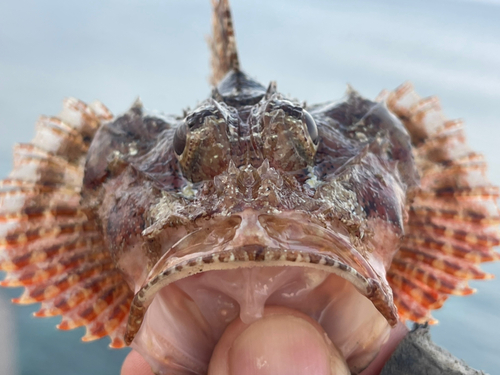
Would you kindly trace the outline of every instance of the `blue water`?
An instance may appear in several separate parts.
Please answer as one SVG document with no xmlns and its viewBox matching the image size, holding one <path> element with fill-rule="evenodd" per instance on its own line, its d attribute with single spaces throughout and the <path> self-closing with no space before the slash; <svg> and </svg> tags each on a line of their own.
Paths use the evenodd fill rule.
<svg viewBox="0 0 500 375">
<path fill-rule="evenodd" d="M 422 95 L 438 94 L 450 118 L 461 117 L 466 120 L 470 144 L 489 158 L 491 179 L 500 186 L 500 14 L 500 1 L 434 1 L 420 0 L 348 1 L 314 0 L 307 3 L 299 0 L 232 0 L 242 67 L 263 82 L 277 79 L 279 90 L 310 102 L 341 98 L 348 82 L 367 97 L 375 97 L 382 88 L 394 88 L 406 80 L 411 80 Z M 0 175 L 5 176 L 10 169 L 12 145 L 16 142 L 28 142 L 33 134 L 33 124 L 39 114 L 58 114 L 62 98 L 71 95 L 87 101 L 99 98 L 115 113 L 124 112 L 139 94 L 147 107 L 173 113 L 194 104 L 208 95 L 208 53 L 204 38 L 210 31 L 209 0 L 186 1 L 178 0 L 105 0 L 84 2 L 19 0 L 15 2 L 2 0 L 0 6 Z M 53 328 L 59 319 L 40 320 L 30 317 L 36 307 L 15 307 L 9 310 L 12 317 L 7 325 L 17 334 L 4 337 L 2 343 L 10 348 L 17 370 L 7 375 L 118 374 L 125 352 L 107 349 L 107 340 L 88 344 L 78 342 L 84 331 L 60 332 Z M 441 322 L 431 330 L 435 341 L 472 365 L 491 374 L 500 374 L 500 280 L 472 283 L 479 291 L 475 296 L 465 298 L 451 297 L 443 309 L 434 314 Z M 6 300 L 19 294 L 19 290 L 0 290 L 0 297 Z M 484 266 L 487 271 L 500 275 L 500 264 Z"/>
</svg>

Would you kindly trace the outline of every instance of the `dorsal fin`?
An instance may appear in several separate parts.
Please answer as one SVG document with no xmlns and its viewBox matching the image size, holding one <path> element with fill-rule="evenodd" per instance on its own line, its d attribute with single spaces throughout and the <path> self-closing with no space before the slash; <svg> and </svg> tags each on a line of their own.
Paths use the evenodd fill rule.
<svg viewBox="0 0 500 375">
<path fill-rule="evenodd" d="M 212 0 L 213 13 L 212 16 L 212 36 L 209 40 L 211 55 L 212 75 L 210 81 L 212 85 L 216 86 L 227 73 L 232 70 L 239 71 L 239 63 L 235 37 L 230 9 L 229 0 Z"/>
</svg>

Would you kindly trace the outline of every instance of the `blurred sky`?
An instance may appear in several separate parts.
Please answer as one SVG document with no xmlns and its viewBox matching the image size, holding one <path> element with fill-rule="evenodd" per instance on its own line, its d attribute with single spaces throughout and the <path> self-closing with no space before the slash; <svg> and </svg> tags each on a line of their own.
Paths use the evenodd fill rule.
<svg viewBox="0 0 500 375">
<path fill-rule="evenodd" d="M 500 0 L 467 1 L 463 0 L 387 0 L 379 1 L 285 0 L 231 0 L 242 68 L 265 84 L 276 79 L 280 91 L 311 103 L 342 98 L 347 82 L 368 98 L 374 98 L 383 87 L 392 89 L 409 79 L 423 96 L 438 94 L 449 118 L 461 117 L 466 120 L 470 144 L 489 158 L 491 179 L 500 186 Z M 80 2 L 63 0 L 0 0 L 0 175 L 5 176 L 11 168 L 11 147 L 16 142 L 28 142 L 34 134 L 34 124 L 39 114 L 58 114 L 63 97 L 74 96 L 86 101 L 101 100 L 115 113 L 124 112 L 139 94 L 146 107 L 170 113 L 177 113 L 205 98 L 210 93 L 208 53 L 204 38 L 210 31 L 210 0 L 105 0 Z M 54 330 L 59 319 L 42 320 L 30 318 L 36 307 L 12 307 L 0 300 L 0 325 L 4 338 L 0 343 L 0 373 L 5 375 L 118 374 L 121 362 L 126 352 L 107 350 L 107 339 L 88 344 L 78 342 L 84 331 L 65 333 Z M 500 306 L 500 281 L 471 283 L 480 290 L 475 296 L 465 298 L 451 297 L 444 308 L 434 315 L 441 323 L 431 329 L 434 340 L 471 365 L 493 374 L 499 374 L 500 323 L 498 313 Z M 19 294 L 20 290 L 0 290 L 0 296 L 4 301 Z M 500 265 L 484 266 L 488 272 L 500 274 Z"/>
</svg>

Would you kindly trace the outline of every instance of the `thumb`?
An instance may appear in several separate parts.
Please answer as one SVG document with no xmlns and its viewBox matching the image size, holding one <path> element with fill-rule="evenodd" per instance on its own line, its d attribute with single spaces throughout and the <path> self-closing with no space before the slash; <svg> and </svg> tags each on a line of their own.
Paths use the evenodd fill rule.
<svg viewBox="0 0 500 375">
<path fill-rule="evenodd" d="M 318 375 L 351 374 L 344 360 L 319 324 L 304 314 L 292 309 L 274 307 L 266 309 L 262 318 L 250 324 L 245 324 L 239 318 L 229 325 L 216 346 L 209 367 L 208 375 L 294 375 L 313 374 Z"/>
</svg>

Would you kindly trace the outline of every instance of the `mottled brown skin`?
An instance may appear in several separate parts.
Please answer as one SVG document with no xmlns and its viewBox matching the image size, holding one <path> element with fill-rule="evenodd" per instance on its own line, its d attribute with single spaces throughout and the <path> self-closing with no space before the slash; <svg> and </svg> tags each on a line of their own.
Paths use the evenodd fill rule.
<svg viewBox="0 0 500 375">
<path fill-rule="evenodd" d="M 350 237 L 353 245 L 368 262 L 374 255 L 387 270 L 403 232 L 407 189 L 413 187 L 417 179 L 412 157 L 409 137 L 399 121 L 381 104 L 369 101 L 350 90 L 345 101 L 305 107 L 277 92 L 274 82 L 267 90 L 240 71 L 231 71 L 212 93 L 211 97 L 183 118 L 170 116 L 163 118 L 148 116 L 140 104 L 136 103 L 129 112 L 99 130 L 88 153 L 83 189 L 84 205 L 94 208 L 108 247 L 118 263 L 140 245 L 142 254 L 134 263 L 134 269 L 119 264 L 133 290 L 140 285 L 155 263 L 171 245 L 209 220 L 214 224 L 249 208 L 261 214 L 287 212 L 302 213 L 307 220 Z M 392 306 L 390 293 L 384 283 L 384 269 L 378 267 L 375 271 L 383 281 L 375 287 L 384 289 L 384 302 L 374 300 L 374 304 L 382 310 Z"/>
<path fill-rule="evenodd" d="M 358 195 L 365 214 L 380 215 L 398 224 L 402 223 L 401 214 L 395 206 L 384 210 L 385 204 L 363 196 L 363 189 L 369 186 L 376 191 L 390 190 L 392 184 L 405 188 L 414 186 L 417 179 L 408 136 L 401 124 L 383 105 L 364 99 L 350 91 L 345 102 L 306 107 L 315 120 L 319 133 L 318 139 L 313 143 L 302 118 L 303 106 L 275 92 L 270 92 L 241 73 L 231 72 L 213 95 L 183 119 L 178 117 L 161 118 L 148 116 L 140 104 L 135 104 L 129 112 L 99 130 L 88 154 L 84 182 L 84 195 L 95 196 L 95 189 L 124 173 L 136 173 L 133 179 L 140 186 L 140 180 L 147 181 L 160 190 L 171 193 L 177 193 L 190 182 L 207 196 L 206 189 L 211 190 L 214 178 L 227 172 L 231 160 L 235 168 L 250 167 L 258 168 L 267 159 L 270 166 L 291 184 L 290 190 L 303 190 L 304 195 L 314 199 L 315 189 L 303 182 L 313 177 L 322 182 L 345 174 L 347 180 L 354 170 L 359 170 L 363 180 L 359 181 Z M 175 133 L 186 135 L 185 148 L 179 156 L 175 153 L 173 143 Z M 234 87 L 241 98 L 225 93 Z M 384 174 L 395 179 L 390 183 L 384 180 Z M 235 83 L 234 75 L 241 76 Z M 289 204 L 286 208 L 296 208 Z"/>
<path fill-rule="evenodd" d="M 127 197 L 120 196 L 120 200 L 129 199 L 134 195 L 151 194 L 143 203 L 132 203 L 136 209 L 117 214 L 121 205 L 116 201 L 109 210 L 110 219 L 121 217 L 124 222 L 132 220 L 142 231 L 155 197 L 159 198 L 162 191 L 174 195 L 190 182 L 201 192 L 190 200 L 202 201 L 217 193 L 214 178 L 225 173 L 231 161 L 236 168 L 259 167 L 266 159 L 289 187 L 275 209 L 297 209 L 299 204 L 318 208 L 321 204 L 315 203 L 325 186 L 318 190 L 306 184 L 305 180 L 314 177 L 320 181 L 339 180 L 354 191 L 365 215 L 383 218 L 401 227 L 403 219 L 399 201 L 391 203 L 393 186 L 405 188 L 414 186 L 416 178 L 408 135 L 397 119 L 380 104 L 368 101 L 351 92 L 345 102 L 307 107 L 318 126 L 319 139 L 313 143 L 302 120 L 302 107 L 277 93 L 266 93 L 263 87 L 253 82 L 251 87 L 246 81 L 240 86 L 234 85 L 244 99 L 236 103 L 234 97 L 224 94 L 227 89 L 223 80 L 217 96 L 222 100 L 208 99 L 183 119 L 171 117 L 165 119 L 146 115 L 140 104 L 134 105 L 129 112 L 100 129 L 89 151 L 85 172 L 83 194 L 93 207 L 99 207 L 105 199 L 96 193 L 105 184 L 113 184 L 112 180 L 121 179 L 116 188 L 124 191 Z M 176 155 L 173 145 L 174 132 L 183 133 L 186 127 L 186 147 L 181 155 Z M 186 213 L 190 220 L 202 215 L 216 215 L 223 207 L 198 214 Z M 305 201 L 299 203 L 290 196 L 298 190 Z M 243 73 L 231 73 L 226 81 L 233 79 L 232 75 L 239 75 Z M 375 200 L 373 191 L 382 193 Z M 247 178 L 255 179 L 250 171 Z"/>
</svg>

